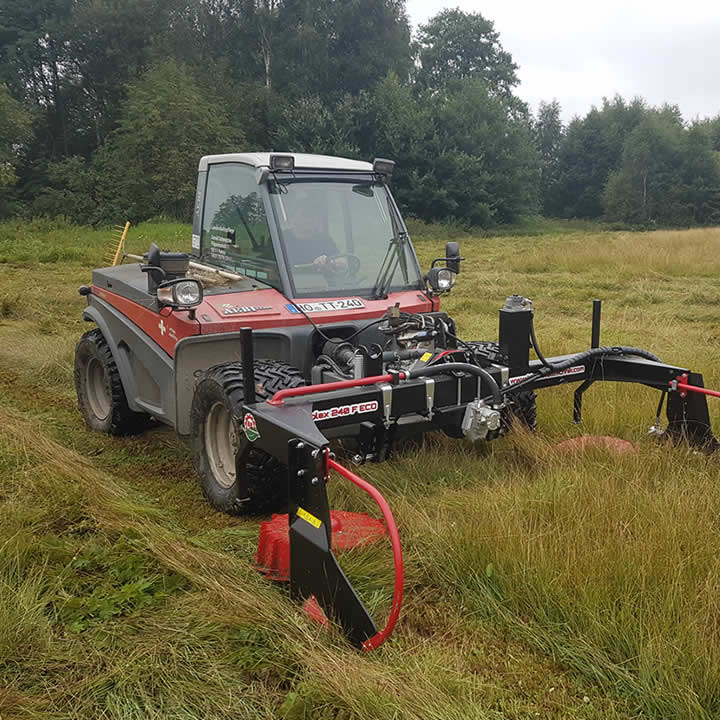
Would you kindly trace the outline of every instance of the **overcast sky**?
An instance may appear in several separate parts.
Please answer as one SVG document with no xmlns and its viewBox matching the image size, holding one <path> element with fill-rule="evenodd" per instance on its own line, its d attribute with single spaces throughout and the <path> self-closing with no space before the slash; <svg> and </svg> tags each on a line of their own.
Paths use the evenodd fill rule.
<svg viewBox="0 0 720 720">
<path fill-rule="evenodd" d="M 628 98 L 641 94 L 652 104 L 673 103 L 679 106 L 686 120 L 720 114 L 720 0 L 624 0 L 603 0 L 590 3 L 585 0 L 446 0 L 407 0 L 407 10 L 414 29 L 444 7 L 460 7 L 463 11 L 478 12 L 494 22 L 504 48 L 510 52 L 519 68 L 520 86 L 517 93 L 535 110 L 539 101 L 558 99 L 566 122 L 575 114 L 583 115 L 604 96 L 612 97 L 616 92 Z"/>
</svg>

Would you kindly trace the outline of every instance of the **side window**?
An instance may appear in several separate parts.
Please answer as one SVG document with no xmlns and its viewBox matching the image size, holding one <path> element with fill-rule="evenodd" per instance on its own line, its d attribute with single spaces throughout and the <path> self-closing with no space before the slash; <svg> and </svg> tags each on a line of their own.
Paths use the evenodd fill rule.
<svg viewBox="0 0 720 720">
<path fill-rule="evenodd" d="M 208 176 L 202 227 L 200 256 L 203 261 L 278 286 L 280 280 L 262 199 L 259 194 L 254 171 L 249 167 L 238 164 L 210 165 Z"/>
</svg>

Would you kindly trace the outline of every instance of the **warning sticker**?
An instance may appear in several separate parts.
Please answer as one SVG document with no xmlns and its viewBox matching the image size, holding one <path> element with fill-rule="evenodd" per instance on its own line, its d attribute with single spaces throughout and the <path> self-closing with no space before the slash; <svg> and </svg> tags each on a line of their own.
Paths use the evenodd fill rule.
<svg viewBox="0 0 720 720">
<path fill-rule="evenodd" d="M 428 352 L 426 352 L 420 357 L 420 361 L 425 363 L 429 361 L 432 357 L 432 353 Z"/>
<path fill-rule="evenodd" d="M 297 516 L 301 518 L 316 528 L 319 528 L 322 524 L 321 520 L 313 515 L 311 513 L 300 507 L 298 507 Z"/>
<path fill-rule="evenodd" d="M 545 375 L 543 379 L 581 374 L 585 372 L 585 365 L 576 365 L 561 371 Z M 533 376 L 533 372 L 528 374 L 512 377 L 509 380 L 509 384 L 513 385 Z"/>
</svg>

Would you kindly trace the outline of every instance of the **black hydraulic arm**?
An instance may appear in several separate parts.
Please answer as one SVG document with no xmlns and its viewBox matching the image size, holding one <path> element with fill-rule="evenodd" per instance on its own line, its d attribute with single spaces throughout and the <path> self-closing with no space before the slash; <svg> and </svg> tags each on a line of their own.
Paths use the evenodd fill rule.
<svg viewBox="0 0 720 720">
<path fill-rule="evenodd" d="M 684 373 L 688 374 L 690 383 L 703 388 L 702 375 L 677 366 L 661 363 L 650 353 L 633 349 L 637 354 L 633 356 L 623 354 L 620 348 L 597 348 L 581 354 L 551 358 L 547 361 L 559 370 L 550 373 L 538 360 L 530 363 L 529 373 L 510 379 L 510 386 L 504 391 L 511 392 L 515 389 L 532 390 L 581 380 L 582 384 L 576 391 L 574 402 L 574 419 L 579 421 L 581 408 L 577 398 L 595 381 L 629 382 L 643 384 L 665 392 L 673 380 Z M 707 450 L 716 450 L 720 445 L 712 431 L 706 399 L 703 394 L 690 394 L 683 397 L 681 393 L 673 392 L 668 395 L 667 411 L 668 425 L 667 432 L 673 439 L 684 440 L 692 445 Z"/>
</svg>

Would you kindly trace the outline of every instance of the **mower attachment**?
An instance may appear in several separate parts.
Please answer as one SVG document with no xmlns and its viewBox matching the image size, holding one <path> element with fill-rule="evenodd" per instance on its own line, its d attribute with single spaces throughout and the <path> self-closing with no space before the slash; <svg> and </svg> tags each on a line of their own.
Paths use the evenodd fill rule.
<svg viewBox="0 0 720 720">
<path fill-rule="evenodd" d="M 375 624 L 344 574 L 331 550 L 331 535 L 330 514 L 325 485 L 327 474 L 326 462 L 327 452 L 297 440 L 291 440 L 289 450 L 289 478 L 290 592 L 294 599 L 303 600 L 313 596 L 327 615 L 337 620 L 352 643 L 359 647 L 378 632 Z"/>
<path fill-rule="evenodd" d="M 309 404 L 275 407 L 266 402 L 243 407 L 243 418 L 237 419 L 245 431 L 244 449 L 238 456 L 238 476 L 243 477 L 242 460 L 253 446 L 271 453 L 288 466 L 290 574 L 290 595 L 297 600 L 315 599 L 326 615 L 337 622 L 354 645 L 367 651 L 377 648 L 391 634 L 400 612 L 403 590 L 403 562 L 398 530 L 388 504 L 377 489 L 332 459 L 328 449 L 328 441 L 316 427 Z M 395 566 L 395 583 L 392 609 L 385 627 L 380 631 L 340 567 L 332 551 L 332 526 L 326 487 L 330 467 L 368 493 L 379 505 L 391 539 Z"/>
</svg>

